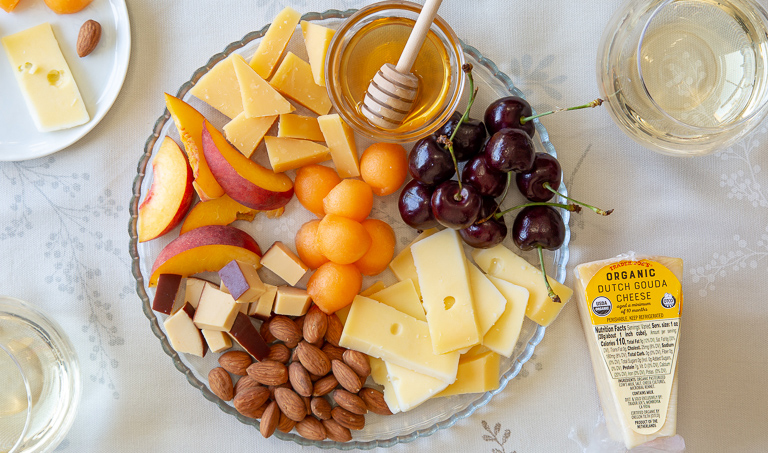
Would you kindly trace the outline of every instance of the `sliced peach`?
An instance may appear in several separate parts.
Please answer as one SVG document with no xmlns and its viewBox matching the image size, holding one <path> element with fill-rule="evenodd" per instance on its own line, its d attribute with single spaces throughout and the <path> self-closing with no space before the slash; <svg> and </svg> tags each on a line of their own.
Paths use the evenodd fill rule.
<svg viewBox="0 0 768 453">
<path fill-rule="evenodd" d="M 168 244 L 159 254 L 153 265 L 149 285 L 154 287 L 160 274 L 177 274 L 186 277 L 201 272 L 211 271 L 216 272 L 232 260 L 236 260 L 254 265 L 260 265 L 261 249 L 255 240 L 249 235 L 243 231 L 230 226 L 214 225 L 207 225 L 190 231 L 180 236 Z"/>
<path fill-rule="evenodd" d="M 202 201 L 206 201 L 220 197 L 224 194 L 224 190 L 214 177 L 209 168 L 202 150 L 202 129 L 205 118 L 198 111 L 182 100 L 166 93 L 165 95 L 166 105 L 178 130 L 186 151 L 193 172 L 194 180 L 193 186 Z"/>
<path fill-rule="evenodd" d="M 208 225 L 228 225 L 236 220 L 243 220 L 252 221 L 259 211 L 247 207 L 233 200 L 232 198 L 225 194 L 225 195 L 216 199 L 196 204 L 185 218 L 182 224 L 180 234 L 183 234 L 196 228 Z"/>
<path fill-rule="evenodd" d="M 173 229 L 182 219 L 192 203 L 194 192 L 192 186 L 192 172 L 183 153 L 175 141 L 166 136 L 152 162 L 153 174 L 153 181 L 150 189 L 139 208 L 138 223 L 139 242 L 144 242 L 158 237 Z"/>
<path fill-rule="evenodd" d="M 233 200 L 253 209 L 262 210 L 273 210 L 285 206 L 292 197 L 294 192 L 292 180 L 288 176 L 274 172 L 260 165 L 246 157 L 226 141 L 223 135 L 205 120 L 202 135 L 202 149 L 211 171 L 219 183 Z"/>
</svg>

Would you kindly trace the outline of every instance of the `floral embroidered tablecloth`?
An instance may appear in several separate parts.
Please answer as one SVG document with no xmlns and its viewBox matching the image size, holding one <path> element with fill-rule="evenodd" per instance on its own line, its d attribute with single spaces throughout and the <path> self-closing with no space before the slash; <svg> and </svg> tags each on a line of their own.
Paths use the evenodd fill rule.
<svg viewBox="0 0 768 453">
<path fill-rule="evenodd" d="M 135 0 L 128 3 L 133 41 L 130 69 L 123 90 L 109 114 L 90 134 L 59 154 L 30 161 L 0 163 L 0 209 L 1 293 L 27 300 L 51 314 L 68 332 L 80 356 L 84 381 L 83 399 L 73 428 L 58 450 L 65 452 L 214 451 L 294 451 L 302 447 L 275 439 L 263 440 L 254 428 L 240 424 L 206 400 L 178 372 L 151 332 L 135 291 L 128 251 L 128 205 L 136 166 L 154 122 L 164 108 L 162 92 L 174 92 L 200 66 L 229 43 L 268 22 L 286 3 L 303 12 L 360 7 L 368 2 L 353 0 L 283 0 L 196 2 Z M 691 159 L 668 158 L 643 149 L 622 134 L 602 109 L 553 116 L 543 120 L 557 149 L 571 196 L 617 210 L 608 218 L 582 214 L 572 216 L 568 284 L 572 282 L 573 265 L 630 251 L 682 257 L 685 262 L 686 307 L 679 363 L 680 390 L 678 430 L 691 452 L 756 452 L 768 449 L 765 409 L 768 404 L 764 381 L 768 375 L 767 309 L 764 286 L 768 273 L 768 186 L 767 127 L 761 127 L 747 139 L 713 156 Z M 584 337 L 573 302 L 551 327 L 522 372 L 491 403 L 449 429 L 411 443 L 393 447 L 391 451 L 556 452 L 581 452 L 592 436 L 599 416 L 599 405 Z M 602 30 L 619 3 L 613 1 L 574 2 L 559 0 L 540 2 L 481 0 L 467 1 L 445 0 L 440 11 L 461 38 L 498 64 L 539 111 L 583 103 L 596 97 L 595 55 Z M 0 16 L 0 27 L 13 16 Z"/>
</svg>

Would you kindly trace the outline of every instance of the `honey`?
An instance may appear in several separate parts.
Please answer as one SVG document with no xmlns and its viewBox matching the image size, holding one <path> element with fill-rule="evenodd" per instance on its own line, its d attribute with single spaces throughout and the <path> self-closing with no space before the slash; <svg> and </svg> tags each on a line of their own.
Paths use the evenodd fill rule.
<svg viewBox="0 0 768 453">
<path fill-rule="evenodd" d="M 361 109 L 366 92 L 371 81 L 380 68 L 386 63 L 396 64 L 415 23 L 412 19 L 401 17 L 381 17 L 363 26 L 350 40 L 341 57 L 339 72 L 340 93 L 348 105 L 355 106 L 356 114 L 363 118 Z M 445 47 L 434 32 L 430 30 L 411 71 L 419 80 L 419 89 L 411 111 L 400 126 L 386 132 L 395 135 L 404 134 L 420 128 L 430 121 L 444 109 L 446 100 L 450 95 L 452 71 L 451 60 Z"/>
</svg>

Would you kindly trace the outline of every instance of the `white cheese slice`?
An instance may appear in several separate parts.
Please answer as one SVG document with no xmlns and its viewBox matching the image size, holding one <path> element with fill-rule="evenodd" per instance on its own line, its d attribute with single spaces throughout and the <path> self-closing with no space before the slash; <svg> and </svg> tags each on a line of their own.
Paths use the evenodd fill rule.
<svg viewBox="0 0 768 453">
<path fill-rule="evenodd" d="M 493 325 L 483 339 L 483 345 L 495 352 L 506 357 L 511 357 L 513 351 L 520 334 L 525 315 L 526 308 L 529 297 L 529 293 L 527 289 L 500 279 L 495 277 L 489 276 L 488 278 L 504 296 L 506 300 L 505 309 L 498 321 Z"/>
<path fill-rule="evenodd" d="M 402 281 L 408 279 L 412 280 L 419 296 L 421 299 L 421 293 L 418 280 L 418 276 L 411 251 L 411 246 L 415 243 L 437 232 L 437 228 L 431 228 L 422 232 L 407 246 L 398 255 L 393 258 L 389 265 L 390 268 L 398 280 Z"/>
<path fill-rule="evenodd" d="M 507 300 L 495 285 L 472 263 L 468 263 L 469 278 L 480 336 L 483 338 L 490 329 L 504 313 L 507 305 Z"/>
<path fill-rule="evenodd" d="M 369 361 L 371 369 L 371 377 L 375 383 L 381 385 L 383 388 L 384 399 L 392 414 L 395 414 L 401 411 L 391 383 L 388 378 L 386 363 L 381 359 L 369 356 Z"/>
<path fill-rule="evenodd" d="M 372 299 L 390 306 L 410 316 L 423 321 L 427 321 L 426 316 L 417 292 L 412 280 L 406 279 L 368 296 Z"/>
<path fill-rule="evenodd" d="M 411 410 L 442 391 L 450 384 L 440 380 L 385 361 L 388 377 L 397 400 L 399 409 L 403 412 Z"/>
</svg>

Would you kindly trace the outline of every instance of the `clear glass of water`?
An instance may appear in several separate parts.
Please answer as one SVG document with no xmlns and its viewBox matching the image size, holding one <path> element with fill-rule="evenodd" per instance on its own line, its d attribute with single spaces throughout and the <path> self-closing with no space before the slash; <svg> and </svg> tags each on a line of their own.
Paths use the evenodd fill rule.
<svg viewBox="0 0 768 453">
<path fill-rule="evenodd" d="M 81 385 L 79 364 L 72 345 L 59 326 L 39 311 L 22 301 L 0 295 L 0 453 L 34 452 L 39 453 L 53 451 L 64 438 L 74 419 L 81 392 Z"/>
<path fill-rule="evenodd" d="M 597 61 L 598 85 L 614 120 L 629 136 L 642 145 L 665 154 L 688 156 L 709 154 L 726 147 L 743 137 L 763 119 L 768 111 L 768 13 L 754 0 L 631 0 L 615 14 L 603 35 Z"/>
</svg>

